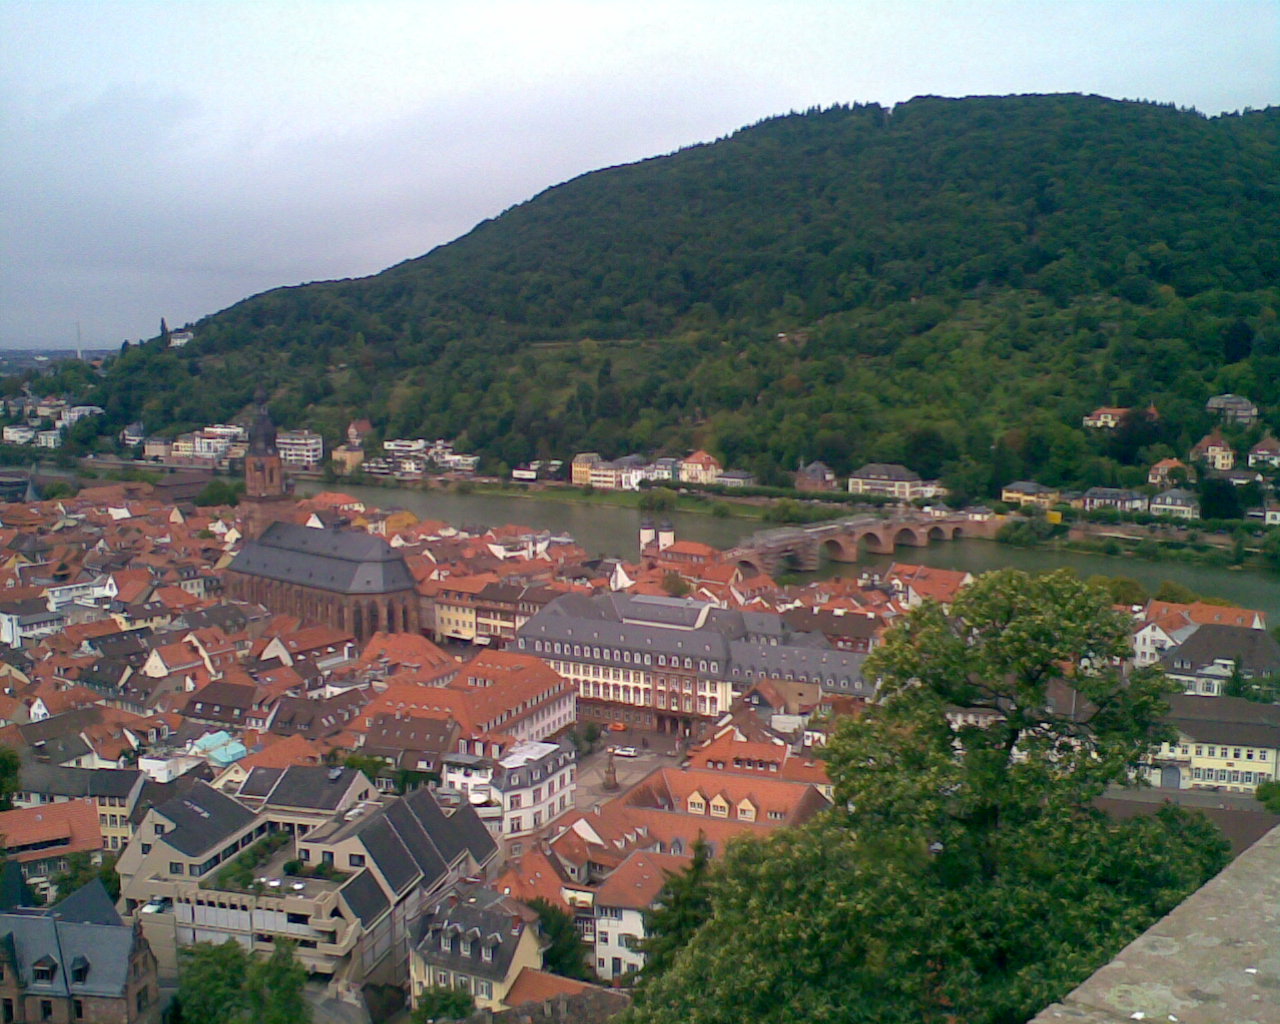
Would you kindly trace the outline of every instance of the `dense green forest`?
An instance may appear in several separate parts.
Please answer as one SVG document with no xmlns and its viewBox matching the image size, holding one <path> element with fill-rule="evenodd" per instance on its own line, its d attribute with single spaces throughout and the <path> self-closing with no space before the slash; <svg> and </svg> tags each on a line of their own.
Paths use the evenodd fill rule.
<svg viewBox="0 0 1280 1024">
<path fill-rule="evenodd" d="M 140 418 L 151 431 L 174 432 L 240 414 L 260 380 L 271 387 L 273 413 L 284 425 L 313 427 L 335 442 L 352 416 L 368 415 L 384 436 L 445 436 L 485 456 L 488 469 L 584 450 L 678 453 L 700 445 L 774 483 L 801 460 L 819 458 L 844 473 L 869 460 L 900 461 L 976 495 L 1023 475 L 1062 486 L 1137 482 L 1146 459 L 1184 452 L 1210 425 L 1203 402 L 1224 390 L 1246 394 L 1280 425 L 1280 107 L 1212 118 L 1168 105 L 1058 95 L 959 99 L 920 98 L 895 107 L 843 106 L 769 119 L 712 144 L 589 174 L 548 190 L 436 250 L 370 278 L 277 289 L 196 323 L 193 344 L 165 351 L 158 340 L 126 350 L 84 397 L 107 408 L 103 432 Z M 1155 402 L 1158 423 L 1107 437 L 1089 436 L 1079 421 L 1094 406 Z"/>
</svg>

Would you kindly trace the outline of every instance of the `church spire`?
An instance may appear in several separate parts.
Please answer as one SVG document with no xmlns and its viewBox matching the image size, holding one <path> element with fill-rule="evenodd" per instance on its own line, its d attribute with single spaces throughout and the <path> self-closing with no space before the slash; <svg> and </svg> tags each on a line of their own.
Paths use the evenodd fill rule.
<svg viewBox="0 0 1280 1024">
<path fill-rule="evenodd" d="M 249 454 L 259 456 L 274 456 L 278 454 L 276 444 L 277 432 L 269 413 L 266 389 L 260 385 L 255 394 L 255 403 L 257 411 L 249 432 Z"/>
</svg>

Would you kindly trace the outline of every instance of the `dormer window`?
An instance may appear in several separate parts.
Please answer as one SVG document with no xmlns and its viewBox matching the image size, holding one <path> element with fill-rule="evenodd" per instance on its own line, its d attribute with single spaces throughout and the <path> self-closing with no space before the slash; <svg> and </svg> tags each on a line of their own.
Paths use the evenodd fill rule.
<svg viewBox="0 0 1280 1024">
<path fill-rule="evenodd" d="M 57 969 L 57 962 L 47 955 L 35 961 L 33 965 L 33 980 L 38 983 L 52 983 L 56 975 Z"/>
<path fill-rule="evenodd" d="M 71 976 L 73 983 L 82 984 L 86 982 L 90 966 L 88 960 L 82 956 L 78 956 L 71 962 Z"/>
</svg>

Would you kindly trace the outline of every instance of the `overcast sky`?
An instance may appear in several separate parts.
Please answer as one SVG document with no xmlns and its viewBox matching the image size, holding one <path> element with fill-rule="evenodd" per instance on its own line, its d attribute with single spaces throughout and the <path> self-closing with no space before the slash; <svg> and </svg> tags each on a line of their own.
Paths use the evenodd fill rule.
<svg viewBox="0 0 1280 1024">
<path fill-rule="evenodd" d="M 848 101 L 900 102 L 919 94 L 959 95 L 1073 91 L 1172 102 L 1211 114 L 1280 103 L 1280 2 L 1178 2 L 819 0 L 577 0 L 418 0 L 414 2 L 80 2 L 0 0 L 0 347 L 73 346 L 78 322 L 87 348 L 155 335 L 162 315 L 175 327 L 274 286 L 372 273 L 449 241 L 483 219 L 575 175 L 708 141 L 772 114 Z"/>
</svg>

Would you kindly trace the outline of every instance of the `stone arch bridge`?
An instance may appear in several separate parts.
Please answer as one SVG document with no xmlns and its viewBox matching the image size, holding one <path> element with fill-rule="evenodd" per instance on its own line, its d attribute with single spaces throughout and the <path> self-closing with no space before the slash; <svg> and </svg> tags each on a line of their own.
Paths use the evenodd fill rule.
<svg viewBox="0 0 1280 1024">
<path fill-rule="evenodd" d="M 802 526 L 776 528 L 756 533 L 725 553 L 725 559 L 747 572 L 762 572 L 772 576 L 784 570 L 816 571 L 824 556 L 831 561 L 850 563 L 858 561 L 861 554 L 890 554 L 900 546 L 924 547 L 935 541 L 945 541 L 963 537 L 992 537 L 1000 524 L 994 521 L 975 521 L 959 515 L 937 519 L 923 514 L 905 514 L 886 519 L 867 515 Z"/>
</svg>

